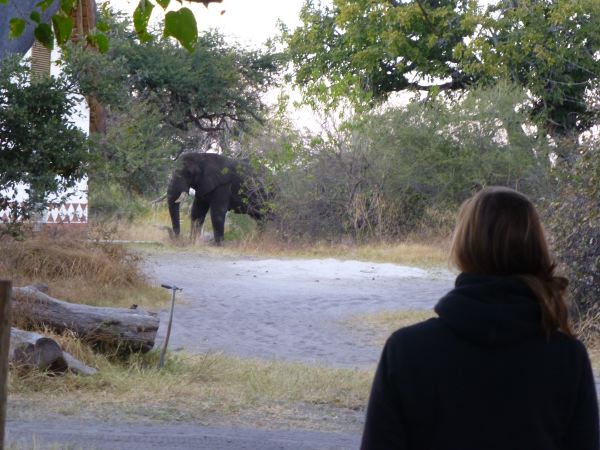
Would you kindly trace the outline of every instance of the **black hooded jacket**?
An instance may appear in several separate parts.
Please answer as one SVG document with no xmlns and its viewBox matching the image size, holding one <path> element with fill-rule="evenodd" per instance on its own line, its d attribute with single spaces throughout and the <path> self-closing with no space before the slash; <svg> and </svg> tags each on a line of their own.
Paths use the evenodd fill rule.
<svg viewBox="0 0 600 450">
<path fill-rule="evenodd" d="M 587 352 L 582 342 L 555 331 L 549 338 L 542 332 L 539 305 L 526 284 L 516 277 L 493 277 L 461 273 L 456 281 L 456 287 L 439 301 L 435 308 L 439 317 L 396 331 L 387 341 L 373 382 L 361 448 L 365 450 L 596 450 L 600 449 L 598 408 L 593 376 Z"/>
</svg>

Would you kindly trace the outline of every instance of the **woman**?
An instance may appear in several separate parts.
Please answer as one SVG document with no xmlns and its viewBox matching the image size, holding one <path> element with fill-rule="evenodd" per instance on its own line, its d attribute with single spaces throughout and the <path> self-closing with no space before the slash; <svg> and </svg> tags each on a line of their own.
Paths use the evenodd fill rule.
<svg viewBox="0 0 600 450">
<path fill-rule="evenodd" d="M 422 450 L 596 450 L 600 449 L 598 408 L 593 375 L 585 347 L 572 335 L 564 296 L 568 280 L 556 275 L 539 218 L 532 203 L 522 194 L 507 188 L 485 188 L 464 203 L 460 211 L 451 251 L 452 261 L 461 272 L 453 289 L 437 303 L 435 310 L 439 317 L 396 331 L 387 341 L 373 382 L 362 443 L 363 450 L 407 449 Z"/>
</svg>

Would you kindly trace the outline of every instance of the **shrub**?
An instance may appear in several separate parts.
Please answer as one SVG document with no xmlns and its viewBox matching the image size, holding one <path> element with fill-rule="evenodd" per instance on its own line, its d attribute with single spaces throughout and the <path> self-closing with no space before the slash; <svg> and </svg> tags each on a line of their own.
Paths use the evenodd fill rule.
<svg viewBox="0 0 600 450">
<path fill-rule="evenodd" d="M 396 237 L 414 233 L 425 234 L 434 229 L 449 230 L 453 224 L 453 213 L 474 188 L 487 185 L 503 185 L 516 188 L 534 196 L 544 190 L 549 162 L 545 138 L 524 132 L 528 117 L 518 108 L 526 102 L 525 92 L 513 86 L 501 84 L 492 88 L 472 90 L 462 98 L 449 101 L 440 98 L 426 103 L 415 103 L 355 117 L 350 121 L 324 130 L 321 136 L 304 136 L 292 133 L 284 127 L 270 131 L 276 138 L 262 140 L 270 143 L 271 151 L 262 155 L 274 169 L 278 195 L 275 201 L 281 234 L 287 238 L 304 237 L 336 239 L 340 236 L 351 236 L 358 239 Z M 275 143 L 279 142 L 281 153 L 277 153 Z"/>
<path fill-rule="evenodd" d="M 584 336 L 600 336 L 600 326 L 597 320 L 588 320 L 600 314 L 600 209 L 600 144 L 599 140 L 592 140 L 582 146 L 577 143 L 562 142 L 560 147 L 564 155 L 558 162 L 554 171 L 556 178 L 555 188 L 545 213 L 548 226 L 558 258 L 562 265 L 562 269 L 570 279 L 570 293 L 575 319 L 581 326 L 579 332 Z"/>
</svg>

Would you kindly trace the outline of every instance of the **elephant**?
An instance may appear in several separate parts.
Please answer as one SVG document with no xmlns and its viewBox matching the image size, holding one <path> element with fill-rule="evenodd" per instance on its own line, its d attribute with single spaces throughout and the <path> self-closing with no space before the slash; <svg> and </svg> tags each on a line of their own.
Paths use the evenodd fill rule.
<svg viewBox="0 0 600 450">
<path fill-rule="evenodd" d="M 242 214 L 247 214 L 261 224 L 271 215 L 268 205 L 268 194 L 264 181 L 260 180 L 259 172 L 246 160 L 237 160 L 217 154 L 209 153 L 184 153 L 179 159 L 168 186 L 167 195 L 167 200 L 172 226 L 173 236 L 178 237 L 180 233 L 180 203 L 191 188 L 196 191 L 191 210 L 191 235 L 193 239 L 202 228 L 206 215 L 210 211 L 214 234 L 214 240 L 217 245 L 222 245 L 224 238 L 224 227 L 226 214 L 229 210 Z"/>
</svg>

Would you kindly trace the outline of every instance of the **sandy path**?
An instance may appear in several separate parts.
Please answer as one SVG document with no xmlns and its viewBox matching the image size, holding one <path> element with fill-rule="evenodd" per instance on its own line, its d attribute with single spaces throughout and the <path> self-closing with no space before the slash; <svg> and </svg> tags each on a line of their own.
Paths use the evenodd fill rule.
<svg viewBox="0 0 600 450">
<path fill-rule="evenodd" d="M 380 348 L 369 344 L 374 340 L 348 327 L 343 321 L 355 315 L 385 310 L 430 308 L 452 285 L 453 275 L 446 271 L 431 271 L 389 264 L 379 264 L 353 261 L 228 258 L 187 253 L 150 255 L 145 270 L 159 283 L 174 284 L 184 289 L 180 300 L 176 305 L 170 348 L 196 352 L 217 351 L 240 356 L 293 361 L 344 367 L 365 367 L 373 365 L 379 356 Z M 167 310 L 161 312 L 161 340 L 165 333 Z"/>
</svg>

